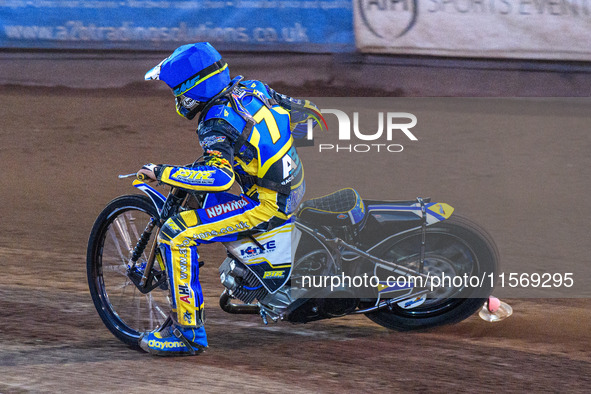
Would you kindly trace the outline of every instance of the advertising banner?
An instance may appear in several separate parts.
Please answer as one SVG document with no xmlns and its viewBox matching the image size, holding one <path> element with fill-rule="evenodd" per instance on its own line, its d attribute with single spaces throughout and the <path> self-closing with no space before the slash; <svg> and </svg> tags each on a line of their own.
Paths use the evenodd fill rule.
<svg viewBox="0 0 591 394">
<path fill-rule="evenodd" d="M 358 49 L 365 52 L 451 56 L 570 60 L 591 60 L 591 48 L 588 39 L 591 33 L 591 1 L 587 0 L 354 0 L 355 37 Z"/>
<path fill-rule="evenodd" d="M 67 0 L 0 0 L 0 48 L 95 49 L 169 50 L 186 43 L 208 41 L 225 50 L 278 50 L 312 52 L 336 52 L 354 49 L 352 3 L 348 0 L 237 0 L 233 1 L 215 0 L 200 1 L 190 0 L 96 0 L 91 1 Z"/>
</svg>

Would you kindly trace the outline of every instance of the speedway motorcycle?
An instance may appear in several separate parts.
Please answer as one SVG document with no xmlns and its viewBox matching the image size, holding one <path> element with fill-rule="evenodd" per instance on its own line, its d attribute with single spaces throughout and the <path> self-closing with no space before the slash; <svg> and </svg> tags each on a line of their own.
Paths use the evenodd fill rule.
<svg viewBox="0 0 591 394">
<path fill-rule="evenodd" d="M 398 331 L 424 329 L 460 322 L 486 306 L 497 271 L 498 253 L 492 238 L 479 226 L 455 214 L 451 206 L 424 198 L 406 201 L 363 200 L 354 189 L 347 188 L 323 197 L 303 202 L 292 220 L 268 232 L 253 234 L 233 242 L 224 243 L 228 255 L 219 268 L 220 280 L 224 289 L 220 298 L 220 309 L 232 314 L 259 314 L 263 323 L 282 321 L 302 323 L 357 314 L 363 314 L 377 324 Z M 87 250 L 87 272 L 89 288 L 95 306 L 103 322 L 114 335 L 129 346 L 137 348 L 141 332 L 156 330 L 166 321 L 170 311 L 168 273 L 156 242 L 159 229 L 169 217 L 189 208 L 222 209 L 223 205 L 217 204 L 215 194 L 192 192 L 172 187 L 166 197 L 148 184 L 135 179 L 132 184 L 144 193 L 125 195 L 112 200 L 99 215 L 92 229 Z M 481 278 L 477 285 L 466 281 L 440 280 L 446 278 Z M 370 278 L 370 284 L 358 285 L 362 278 Z"/>
</svg>

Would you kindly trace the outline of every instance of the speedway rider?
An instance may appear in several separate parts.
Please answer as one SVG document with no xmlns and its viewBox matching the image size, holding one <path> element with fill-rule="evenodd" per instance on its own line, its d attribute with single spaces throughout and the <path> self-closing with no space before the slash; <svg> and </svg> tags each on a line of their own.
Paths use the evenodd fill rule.
<svg viewBox="0 0 591 394">
<path fill-rule="evenodd" d="M 170 323 L 159 330 L 142 334 L 139 345 L 149 353 L 163 355 L 197 354 L 208 346 L 203 322 L 203 296 L 199 278 L 197 246 L 202 243 L 227 242 L 258 231 L 267 231 L 286 222 L 301 202 L 305 189 L 303 168 L 295 149 L 291 129 L 302 131 L 315 107 L 309 101 L 297 100 L 279 94 L 261 82 L 239 78 L 230 79 L 228 67 L 219 53 L 208 43 L 182 45 L 146 74 L 145 80 L 158 79 L 163 81 L 174 91 L 177 113 L 190 120 L 200 113 L 197 135 L 204 152 L 204 161 L 191 167 L 147 164 L 138 171 L 138 178 L 154 180 L 182 189 L 209 192 L 222 192 L 228 190 L 236 180 L 244 191 L 239 197 L 225 192 L 209 196 L 220 209 L 201 209 L 184 211 L 165 221 L 158 238 L 159 246 L 167 266 L 171 295 L 172 311 Z"/>
</svg>

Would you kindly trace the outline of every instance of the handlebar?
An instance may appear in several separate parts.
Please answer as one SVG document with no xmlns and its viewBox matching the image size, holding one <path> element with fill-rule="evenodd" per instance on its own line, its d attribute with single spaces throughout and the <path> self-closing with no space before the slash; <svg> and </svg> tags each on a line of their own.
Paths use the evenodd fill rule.
<svg viewBox="0 0 591 394">
<path fill-rule="evenodd" d="M 123 179 L 132 177 L 136 177 L 137 179 L 141 181 L 145 181 L 150 179 L 143 174 L 137 173 L 130 173 L 132 174 L 118 175 L 119 180 L 120 179 Z"/>
<path fill-rule="evenodd" d="M 128 178 L 132 177 L 136 177 L 137 175 L 137 173 L 130 173 L 132 174 L 118 175 L 119 180 L 120 179 Z"/>
</svg>

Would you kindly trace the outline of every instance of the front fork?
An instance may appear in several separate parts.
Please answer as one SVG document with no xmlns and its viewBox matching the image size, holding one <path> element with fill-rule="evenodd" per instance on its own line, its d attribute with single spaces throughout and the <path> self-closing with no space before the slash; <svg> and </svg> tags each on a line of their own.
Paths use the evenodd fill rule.
<svg viewBox="0 0 591 394">
<path fill-rule="evenodd" d="M 162 287 L 167 285 L 167 277 L 165 273 L 164 267 L 160 267 L 161 270 L 155 273 L 153 269 L 157 254 L 158 245 L 157 241 L 153 242 L 146 264 L 142 271 L 137 269 L 137 263 L 141 255 L 142 255 L 153 232 L 155 232 L 154 236 L 157 237 L 160 229 L 156 224 L 157 219 L 152 218 L 143 232 L 134 249 L 128 265 L 127 275 L 142 294 L 148 293 L 157 287 Z M 159 263 L 161 266 L 161 259 Z"/>
<path fill-rule="evenodd" d="M 176 208 L 185 204 L 187 196 L 179 196 L 181 189 L 173 188 L 165 202 L 160 213 L 160 218 L 152 218 L 144 230 L 137 243 L 128 264 L 127 276 L 136 286 L 142 294 L 148 293 L 157 287 L 165 288 L 167 284 L 167 278 L 165 268 L 161 259 L 157 259 L 158 249 L 158 241 L 153 243 L 143 271 L 137 269 L 137 263 L 140 257 L 143 253 L 153 233 L 155 238 L 158 237 L 161 228 L 165 221 L 176 212 Z M 155 260 L 158 260 L 161 270 L 155 273 L 153 269 Z"/>
</svg>

